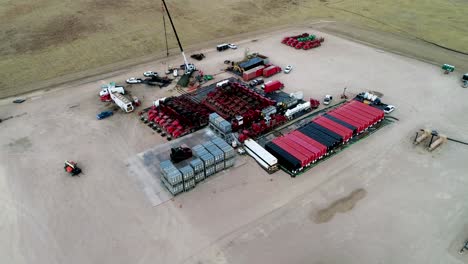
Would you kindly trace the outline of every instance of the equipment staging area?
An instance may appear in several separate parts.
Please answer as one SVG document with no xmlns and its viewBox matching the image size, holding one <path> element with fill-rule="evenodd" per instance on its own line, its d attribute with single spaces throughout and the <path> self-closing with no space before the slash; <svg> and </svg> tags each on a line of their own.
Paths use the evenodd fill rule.
<svg viewBox="0 0 468 264">
<path fill-rule="evenodd" d="M 0 157 L 3 231 L 0 253 L 7 263 L 301 263 L 465 263 L 468 258 L 457 253 L 468 234 L 466 197 L 468 147 L 450 141 L 431 153 L 413 144 L 414 134 L 419 128 L 432 127 L 455 138 L 464 139 L 468 131 L 466 93 L 460 86 L 457 75 L 444 75 L 439 67 L 344 39 L 309 28 L 294 28 L 257 36 L 237 42 L 238 48 L 219 52 L 212 46 L 202 50 L 206 58 L 196 63 L 197 68 L 214 75 L 213 84 L 234 75 L 219 70 L 225 68 L 224 59 L 242 59 L 246 48 L 267 55 L 274 66 L 294 65 L 291 74 L 280 73 L 270 78 L 281 80 L 286 94 L 303 90 L 304 98 L 321 98 L 326 94 L 332 94 L 336 103 L 345 86 L 350 98 L 365 90 L 379 93 L 382 100 L 399 107 L 391 115 L 399 119 L 293 179 L 282 170 L 269 175 L 250 156 L 239 156 L 236 165 L 206 180 L 191 191 L 171 198 L 152 173 L 141 166 L 138 155 L 168 141 L 139 121 L 138 108 L 132 113 L 118 112 L 106 120 L 95 120 L 95 113 L 110 107 L 96 96 L 102 84 L 137 76 L 148 69 L 164 72 L 167 65 L 181 65 L 180 56 L 65 85 L 53 90 L 33 93 L 25 103 L 13 106 L 5 100 L 0 103 L 1 116 L 19 116 L 2 123 Z M 148 87 L 137 84 L 124 87 L 143 101 L 141 109 L 149 106 L 158 98 L 180 95 L 174 84 L 162 89 Z M 281 43 L 284 36 L 312 32 L 326 38 L 322 46 L 308 50 L 297 50 Z M 80 178 L 66 177 L 57 169 L 70 154 L 78 159 L 83 172 Z M 182 140 L 209 132 L 205 129 L 169 142 L 175 144 Z"/>
</svg>

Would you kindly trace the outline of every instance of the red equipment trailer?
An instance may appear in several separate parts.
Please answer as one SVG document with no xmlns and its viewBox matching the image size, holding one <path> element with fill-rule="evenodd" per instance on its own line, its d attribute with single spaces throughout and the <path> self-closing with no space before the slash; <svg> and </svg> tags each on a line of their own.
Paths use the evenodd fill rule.
<svg viewBox="0 0 468 264">
<path fill-rule="evenodd" d="M 372 125 L 373 123 L 372 119 L 369 119 L 359 114 L 349 110 L 349 109 L 338 108 L 336 111 L 336 112 L 341 113 L 346 116 L 350 118 L 352 118 L 364 124 L 366 129 Z"/>
<path fill-rule="evenodd" d="M 281 137 L 281 140 L 286 143 L 292 146 L 293 147 L 307 158 L 307 162 L 306 166 L 310 165 L 312 163 L 317 159 L 317 155 L 313 151 L 306 148 L 302 145 L 296 142 L 293 138 L 289 137 L 289 135 L 284 135 L 286 136 Z"/>
<path fill-rule="evenodd" d="M 282 89 L 284 86 L 284 84 L 277 80 L 273 80 L 275 81 L 270 81 L 265 83 L 263 86 L 264 92 L 267 93 L 273 92 Z"/>
<path fill-rule="evenodd" d="M 331 111 L 327 113 L 329 115 L 339 119 L 357 128 L 357 132 L 358 134 L 362 132 L 365 128 L 364 124 L 363 124 L 360 122 L 358 122 L 353 119 L 348 118 L 348 117 L 334 111 Z"/>
<path fill-rule="evenodd" d="M 372 125 L 378 121 L 378 117 L 372 114 L 365 112 L 360 109 L 350 105 L 346 105 L 341 108 L 345 110 L 346 110 L 356 115 L 360 115 L 358 116 L 362 118 L 360 119 L 368 120 L 371 122 L 371 126 Z"/>
<path fill-rule="evenodd" d="M 287 152 L 294 157 L 300 161 L 301 165 L 301 167 L 305 167 L 307 164 L 307 157 L 306 157 L 302 154 L 289 145 L 276 138 L 272 142 L 282 149 Z"/>
<path fill-rule="evenodd" d="M 311 138 L 297 130 L 296 130 L 292 132 L 291 133 L 291 134 L 305 141 L 314 146 L 320 150 L 320 157 L 321 157 L 327 154 L 327 147 L 319 142 Z"/>
<path fill-rule="evenodd" d="M 269 77 L 282 71 L 281 67 L 273 65 L 270 66 L 263 69 L 263 76 L 265 77 Z"/>
<path fill-rule="evenodd" d="M 288 138 L 294 141 L 302 146 L 308 150 L 314 153 L 315 157 L 316 158 L 312 161 L 314 162 L 323 156 L 323 155 L 321 150 L 315 146 L 304 140 L 292 133 L 290 133 L 286 135 Z"/>
<path fill-rule="evenodd" d="M 352 136 L 352 131 L 346 128 L 341 128 L 337 126 L 332 122 L 327 121 L 329 120 L 325 120 L 325 118 L 320 117 L 315 119 L 311 121 L 314 122 L 330 130 L 343 137 L 343 141 L 345 142 L 349 140 Z"/>
</svg>

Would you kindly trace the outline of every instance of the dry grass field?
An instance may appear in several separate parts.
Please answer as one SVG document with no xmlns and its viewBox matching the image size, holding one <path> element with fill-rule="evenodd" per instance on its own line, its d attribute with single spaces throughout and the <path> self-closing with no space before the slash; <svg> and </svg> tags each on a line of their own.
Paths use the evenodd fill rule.
<svg viewBox="0 0 468 264">
<path fill-rule="evenodd" d="M 41 0 L 32 1 L 20 0 L 0 0 L 0 71 L 3 75 L 0 79 L 1 98 L 40 88 L 43 81 L 96 68 L 102 66 L 130 59 L 142 59 L 151 55 L 160 54 L 165 48 L 162 14 L 162 7 L 160 1 L 86 0 L 77 1 Z M 316 19 L 330 20 L 363 26 L 375 30 L 395 33 L 410 37 L 416 36 L 451 48 L 468 52 L 468 36 L 466 26 L 468 22 L 468 4 L 462 0 L 441 1 L 429 0 L 408 0 L 386 1 L 382 0 L 340 1 L 316 0 L 206 0 L 202 1 L 186 0 L 168 0 L 168 5 L 181 36 L 183 44 L 187 46 L 238 34 L 293 24 L 303 24 Z M 168 26 L 170 48 L 176 48 L 174 35 Z M 366 33 L 356 36 L 367 42 Z M 403 50 L 406 54 L 416 49 Z"/>
</svg>

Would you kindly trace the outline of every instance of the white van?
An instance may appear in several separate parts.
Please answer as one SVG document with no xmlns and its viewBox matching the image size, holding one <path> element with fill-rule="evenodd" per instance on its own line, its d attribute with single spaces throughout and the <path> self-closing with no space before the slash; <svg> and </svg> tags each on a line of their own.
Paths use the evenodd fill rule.
<svg viewBox="0 0 468 264">
<path fill-rule="evenodd" d="M 176 77 L 178 76 L 178 69 L 174 69 L 173 72 L 173 76 Z"/>
</svg>

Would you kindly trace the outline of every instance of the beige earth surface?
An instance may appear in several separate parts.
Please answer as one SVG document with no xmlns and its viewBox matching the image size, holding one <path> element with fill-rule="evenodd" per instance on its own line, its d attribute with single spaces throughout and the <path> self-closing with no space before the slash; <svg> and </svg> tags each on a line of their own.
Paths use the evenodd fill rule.
<svg viewBox="0 0 468 264">
<path fill-rule="evenodd" d="M 338 98 L 345 86 L 350 95 L 369 90 L 382 93 L 384 102 L 396 105 L 398 110 L 391 114 L 401 120 L 382 129 L 297 178 L 291 178 L 282 171 L 269 176 L 250 157 L 239 157 L 245 164 L 229 170 L 199 185 L 193 190 L 166 201 L 152 202 L 152 186 L 145 186 L 130 172 L 129 161 L 145 150 L 167 141 L 140 122 L 136 113 L 126 114 L 119 112 L 107 120 L 96 121 L 95 114 L 113 106 L 99 101 L 97 94 L 101 84 L 140 75 L 145 69 L 162 72 L 167 64 L 181 65 L 181 57 L 149 63 L 64 85 L 57 88 L 28 95 L 25 103 L 13 106 L 10 99 L 0 102 L 0 118 L 14 116 L 0 124 L 0 257 L 2 263 L 114 263 L 430 263 L 467 263 L 468 257 L 457 253 L 468 234 L 466 201 L 468 197 L 468 146 L 449 142 L 430 154 L 421 146 L 412 146 L 412 139 L 419 128 L 433 128 L 453 138 L 468 141 L 467 90 L 460 87 L 458 74 L 446 75 L 436 66 L 306 28 L 266 34 L 238 42 L 239 49 L 218 53 L 211 46 L 201 51 L 208 57 L 196 65 L 206 73 L 216 74 L 216 81 L 230 76 L 226 73 L 220 73 L 225 59 L 241 59 L 246 48 L 270 56 L 272 63 L 284 66 L 291 64 L 294 68 L 290 75 L 281 74 L 274 77 L 286 83 L 286 92 L 303 91 L 306 97 L 320 98 L 327 93 Z M 293 49 L 279 43 L 283 36 L 310 30 L 327 38 L 322 47 L 307 51 Z M 147 106 L 156 98 L 177 93 L 173 88 L 162 89 L 133 85 L 127 88 Z M 84 174 L 80 177 L 71 178 L 63 172 L 63 162 L 66 158 L 80 162 Z"/>
</svg>

